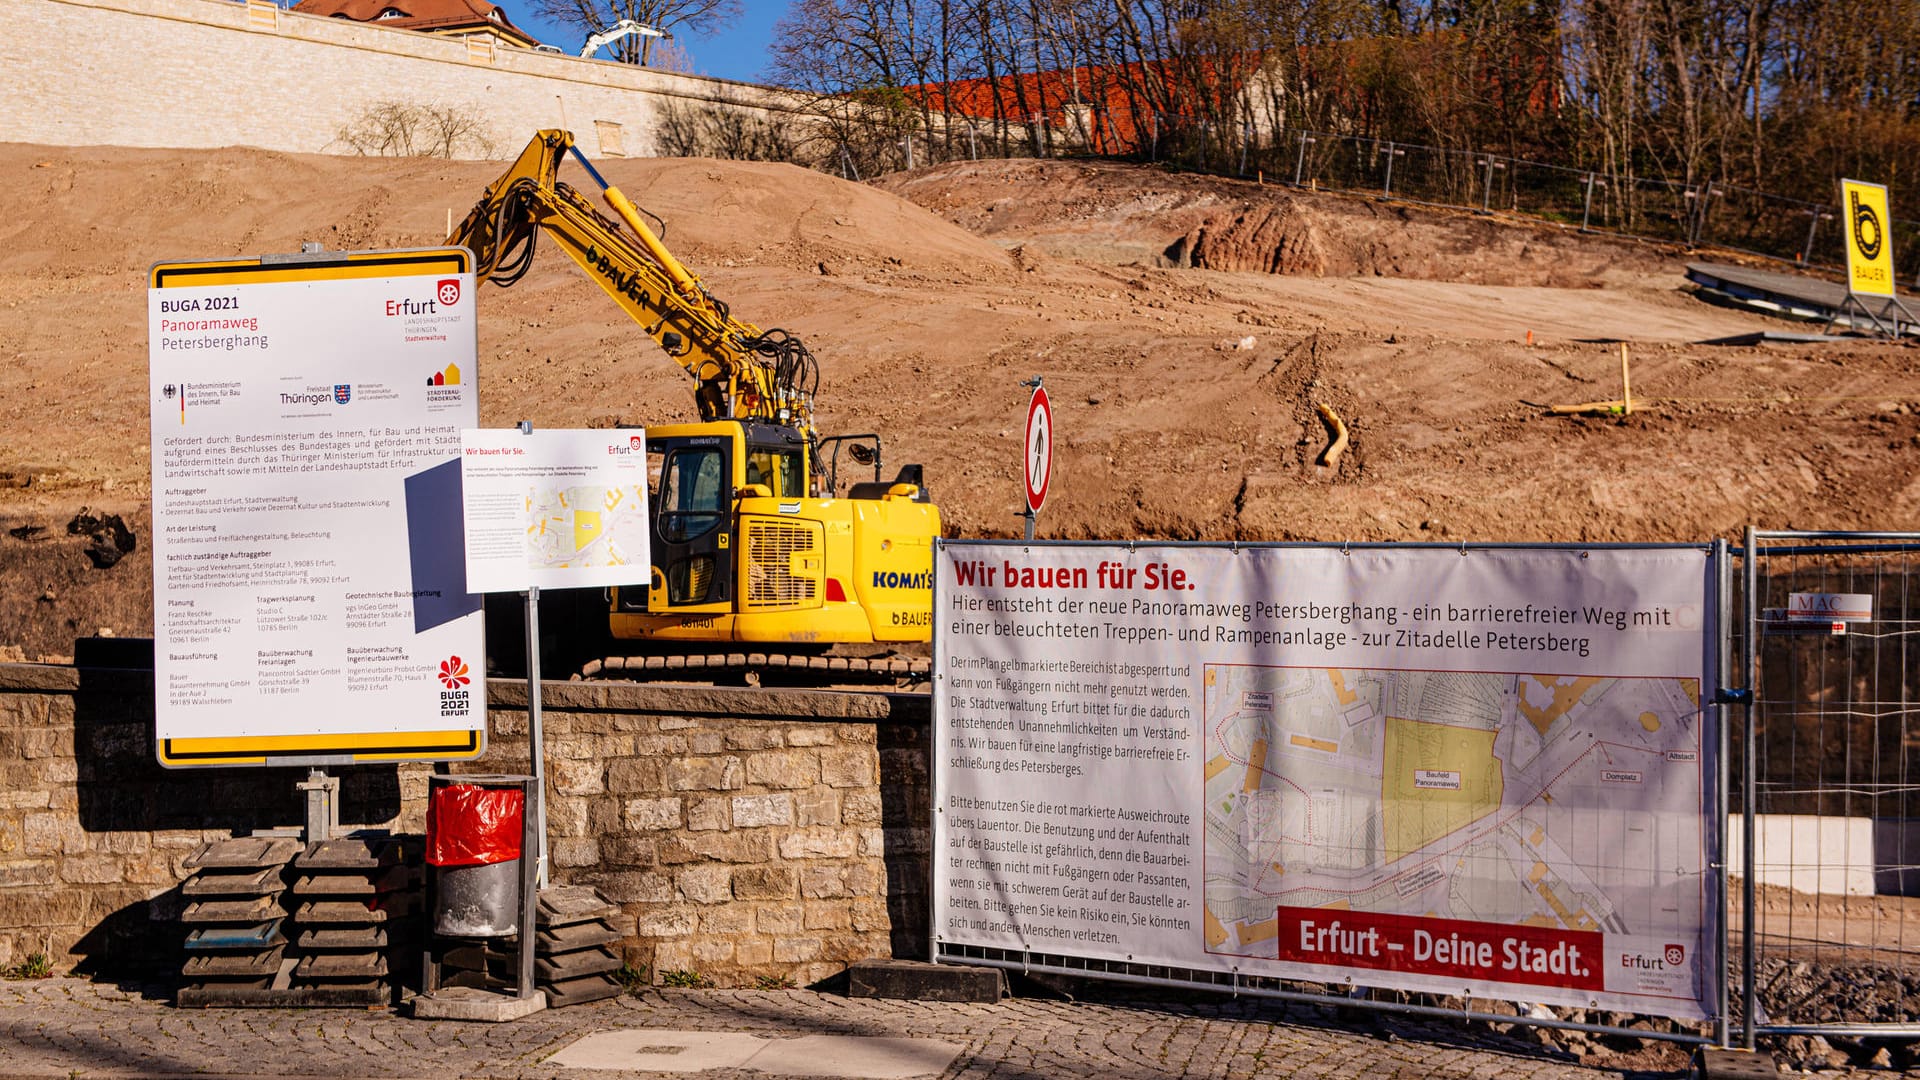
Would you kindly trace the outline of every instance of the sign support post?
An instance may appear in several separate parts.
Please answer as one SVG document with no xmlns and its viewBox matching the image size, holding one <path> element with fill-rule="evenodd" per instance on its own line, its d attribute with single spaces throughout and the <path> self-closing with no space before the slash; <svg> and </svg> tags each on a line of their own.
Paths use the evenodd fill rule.
<svg viewBox="0 0 1920 1080">
<path fill-rule="evenodd" d="M 339 797 L 340 779 L 329 775 L 323 768 L 310 766 L 307 780 L 296 783 L 295 787 L 306 794 L 306 820 L 305 839 L 309 844 L 331 840 L 339 827 Z"/>
<path fill-rule="evenodd" d="M 523 594 L 525 606 L 529 755 L 533 780 L 534 814 L 536 822 L 536 847 L 537 887 L 546 887 L 549 878 L 545 796 L 544 739 L 542 709 L 539 620 L 538 615 L 539 585 L 530 585 Z M 534 429 L 531 421 L 522 420 L 517 426 L 521 434 L 530 435 Z"/>
</svg>

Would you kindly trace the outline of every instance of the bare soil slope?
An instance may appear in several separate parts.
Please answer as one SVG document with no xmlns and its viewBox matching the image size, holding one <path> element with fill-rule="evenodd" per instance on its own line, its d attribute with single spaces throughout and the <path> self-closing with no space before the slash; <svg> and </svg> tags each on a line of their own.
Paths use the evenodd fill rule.
<svg viewBox="0 0 1920 1080">
<path fill-rule="evenodd" d="M 785 166 L 679 159 L 607 162 L 610 178 L 666 223 L 667 242 L 745 320 L 802 335 L 823 362 L 822 421 L 827 430 L 884 432 L 889 464 L 922 461 L 953 534 L 1015 535 L 1025 377 L 1046 377 L 1061 437 L 1042 536 L 1187 539 L 1702 540 L 1757 522 L 1773 527 L 1912 528 L 1920 502 L 1920 350 L 1882 344 L 1728 347 L 1696 343 L 1781 324 L 1705 305 L 1685 294 L 1677 254 L 1553 228 L 1140 169 L 1056 163 L 965 163 L 860 186 Z M 144 273 L 153 261 L 294 251 L 306 239 L 337 249 L 434 245 L 499 172 L 497 165 L 302 156 L 249 151 L 179 152 L 0 145 L 0 180 L 11 208 L 0 237 L 0 644 L 30 656 L 67 654 L 78 634 L 151 632 Z M 480 293 L 482 423 L 579 426 L 692 418 L 688 381 L 559 253 L 546 250 L 520 286 Z M 1609 420 L 1547 419 L 1537 404 L 1617 397 L 1619 340 L 1632 344 L 1636 413 Z M 97 569 L 68 525 L 81 510 L 124 516 L 138 543 L 110 569 Z M 1353 447 L 1335 469 L 1313 464 L 1326 439 L 1314 405 L 1330 404 L 1352 428 Z"/>
</svg>

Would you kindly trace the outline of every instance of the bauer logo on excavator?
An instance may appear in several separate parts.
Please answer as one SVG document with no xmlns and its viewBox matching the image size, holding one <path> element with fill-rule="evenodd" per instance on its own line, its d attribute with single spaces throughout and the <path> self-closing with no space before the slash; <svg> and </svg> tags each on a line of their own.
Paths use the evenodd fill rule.
<svg viewBox="0 0 1920 1080">
<path fill-rule="evenodd" d="M 638 275 L 620 270 L 606 254 L 600 252 L 596 246 L 589 244 L 584 258 L 600 274 L 605 277 L 614 291 L 636 304 L 649 306 L 652 302 L 652 295 L 640 286 Z"/>
</svg>

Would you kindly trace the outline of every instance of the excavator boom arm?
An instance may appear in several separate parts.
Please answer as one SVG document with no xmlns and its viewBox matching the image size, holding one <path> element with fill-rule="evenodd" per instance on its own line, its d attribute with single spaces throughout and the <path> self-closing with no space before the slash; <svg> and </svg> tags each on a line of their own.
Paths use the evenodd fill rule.
<svg viewBox="0 0 1920 1080">
<path fill-rule="evenodd" d="M 574 148 L 571 133 L 550 129 L 537 134 L 513 165 L 493 184 L 448 239 L 475 252 L 477 275 L 508 287 L 528 270 L 539 234 L 546 234 L 697 382 L 696 399 L 702 420 L 753 419 L 793 426 L 813 444 L 812 397 L 817 385 L 817 367 L 802 343 L 779 330 L 768 332 L 732 317 L 725 304 L 714 298 L 647 227 L 634 205 Z M 589 172 L 620 219 L 610 218 L 557 175 L 561 160 L 569 151 Z"/>
</svg>

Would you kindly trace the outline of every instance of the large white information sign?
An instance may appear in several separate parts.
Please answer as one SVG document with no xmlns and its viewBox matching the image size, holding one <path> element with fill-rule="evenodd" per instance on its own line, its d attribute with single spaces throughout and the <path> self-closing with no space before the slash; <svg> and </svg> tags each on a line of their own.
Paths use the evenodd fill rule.
<svg viewBox="0 0 1920 1080">
<path fill-rule="evenodd" d="M 643 433 L 638 430 L 555 430 L 479 429 L 463 432 L 461 446 L 468 588 L 476 592 L 517 591 L 533 586 L 544 588 L 606 587 L 648 583 L 650 572 L 647 464 Z"/>
<path fill-rule="evenodd" d="M 1714 741 L 1701 695 L 1710 681 L 1715 566 L 1707 549 L 1221 548 L 951 543 L 940 545 L 936 599 L 935 935 L 942 948 L 963 945 L 1696 1018 L 1710 1016 L 1716 946 L 1711 816 Z"/>
<path fill-rule="evenodd" d="M 481 614 L 462 580 L 457 460 L 461 430 L 477 423 L 475 316 L 469 254 L 459 248 L 436 251 L 361 253 L 299 263 L 237 262 L 160 264 L 152 271 L 149 305 L 155 600 L 156 723 L 160 760 L 169 765 L 469 757 L 483 750 L 485 716 Z"/>
</svg>

